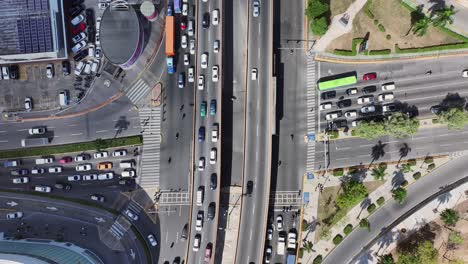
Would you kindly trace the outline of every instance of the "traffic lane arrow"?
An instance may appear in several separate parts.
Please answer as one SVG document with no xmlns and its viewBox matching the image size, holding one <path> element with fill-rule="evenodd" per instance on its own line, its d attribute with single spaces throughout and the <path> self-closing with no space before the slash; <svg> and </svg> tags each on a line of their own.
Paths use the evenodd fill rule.
<svg viewBox="0 0 468 264">
<path fill-rule="evenodd" d="M 18 205 L 19 204 L 13 201 L 12 201 L 5 203 L 11 207 L 14 207 Z"/>
</svg>

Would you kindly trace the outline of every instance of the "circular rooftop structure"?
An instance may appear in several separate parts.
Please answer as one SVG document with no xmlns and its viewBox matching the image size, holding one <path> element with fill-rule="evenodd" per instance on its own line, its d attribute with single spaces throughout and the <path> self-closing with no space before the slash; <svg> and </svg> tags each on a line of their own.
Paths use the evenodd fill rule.
<svg viewBox="0 0 468 264">
<path fill-rule="evenodd" d="M 143 51 L 144 37 L 144 32 L 137 13 L 133 7 L 124 1 L 114 1 L 103 13 L 99 31 L 102 50 L 109 61 L 124 68 L 129 68 L 134 64 Z"/>
</svg>

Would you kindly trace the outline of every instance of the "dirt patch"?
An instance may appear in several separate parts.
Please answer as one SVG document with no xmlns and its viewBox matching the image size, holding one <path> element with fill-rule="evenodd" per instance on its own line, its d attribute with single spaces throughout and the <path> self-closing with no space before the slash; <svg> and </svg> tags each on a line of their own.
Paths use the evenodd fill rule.
<svg viewBox="0 0 468 264">
<path fill-rule="evenodd" d="M 345 12 L 352 3 L 356 1 L 354 0 L 331 0 L 330 3 L 330 10 L 331 14 L 330 18 L 332 18 L 337 15 Z"/>
<path fill-rule="evenodd" d="M 351 32 L 338 38 L 329 45 L 326 49 L 330 52 L 336 49 L 340 49 L 351 50 L 351 43 L 353 38 L 363 38 L 369 33 L 368 50 L 376 50 L 389 49 L 394 51 L 396 43 L 400 48 L 421 47 L 453 43 L 458 43 L 461 41 L 451 37 L 430 25 L 426 35 L 422 37 L 415 36 L 411 31 L 411 13 L 399 3 L 399 0 L 373 0 L 370 10 L 376 18 L 372 19 L 366 15 L 363 8 L 357 15 L 353 21 L 353 28 Z M 378 24 L 382 24 L 386 32 L 381 32 L 376 24 L 374 24 L 374 20 L 378 20 Z M 387 39 L 388 34 L 391 38 Z"/>
</svg>

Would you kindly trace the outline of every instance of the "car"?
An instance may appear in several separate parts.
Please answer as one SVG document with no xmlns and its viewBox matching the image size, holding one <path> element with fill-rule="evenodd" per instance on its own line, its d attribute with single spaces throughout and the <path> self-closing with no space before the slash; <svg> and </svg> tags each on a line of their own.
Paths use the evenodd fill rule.
<svg viewBox="0 0 468 264">
<path fill-rule="evenodd" d="M 382 112 L 385 113 L 390 112 L 394 112 L 398 111 L 398 108 L 396 104 L 392 103 L 388 104 L 386 104 L 382 106 Z"/>
<path fill-rule="evenodd" d="M 80 42 L 76 44 L 76 45 L 72 47 L 72 52 L 75 53 L 79 52 L 81 50 L 86 47 L 87 44 L 86 41 L 80 41 Z"/>
<path fill-rule="evenodd" d="M 260 4 L 258 0 L 254 0 L 256 1 L 253 1 L 253 17 L 257 17 L 259 16 L 260 8 Z"/>
<path fill-rule="evenodd" d="M 84 9 L 83 5 L 79 4 L 74 6 L 69 10 L 69 12 L 71 17 L 74 17 L 80 14 Z"/>
<path fill-rule="evenodd" d="M 97 17 L 96 22 L 96 31 L 99 31 L 100 30 L 100 26 L 102 19 L 102 17 Z"/>
<path fill-rule="evenodd" d="M 71 28 L 71 31 L 72 35 L 76 35 L 82 32 L 86 29 L 86 27 L 85 23 L 81 23 L 76 26 Z"/>
<path fill-rule="evenodd" d="M 180 24 L 180 29 L 182 30 L 186 30 L 187 26 L 187 24 L 186 19 L 183 19 L 182 17 Z"/>
<path fill-rule="evenodd" d="M 193 251 L 198 252 L 199 248 L 200 248 L 201 240 L 201 234 L 196 234 L 195 237 L 193 247 Z"/>
<path fill-rule="evenodd" d="M 183 228 L 181 232 L 181 236 L 180 237 L 181 241 L 185 241 L 188 237 L 188 223 L 186 223 Z"/>
<path fill-rule="evenodd" d="M 101 170 L 107 170 L 112 169 L 113 165 L 113 163 L 111 162 L 102 162 L 98 164 L 98 169 Z"/>
<path fill-rule="evenodd" d="M 186 49 L 188 45 L 187 40 L 187 35 L 183 34 L 185 35 L 182 35 L 181 40 L 181 47 L 185 49 Z"/>
<path fill-rule="evenodd" d="M 75 181 L 79 181 L 81 180 L 81 176 L 79 175 L 74 175 L 72 176 L 68 176 L 67 179 L 69 182 Z"/>
<path fill-rule="evenodd" d="M 376 109 L 374 105 L 369 105 L 367 106 L 363 106 L 360 111 L 362 112 L 360 113 L 371 113 L 376 111 Z"/>
<path fill-rule="evenodd" d="M 88 49 L 85 49 L 81 51 L 73 57 L 74 61 L 77 62 L 81 61 L 83 59 L 88 56 Z M 77 73 L 77 70 L 76 70 L 78 67 L 79 66 L 75 66 L 75 74 L 79 75 L 81 73 L 82 69 Z M 82 67 L 84 68 L 84 64 Z"/>
<path fill-rule="evenodd" d="M 267 240 L 271 241 L 273 238 L 273 230 L 272 228 L 268 228 L 267 231 Z"/>
<path fill-rule="evenodd" d="M 10 79 L 18 79 L 19 77 L 19 67 L 16 65 L 11 65 L 10 67 L 10 71 L 9 75 Z"/>
<path fill-rule="evenodd" d="M 102 195 L 96 194 L 94 194 L 90 196 L 90 199 L 94 201 L 103 202 L 105 202 L 105 197 Z"/>
<path fill-rule="evenodd" d="M 73 161 L 72 157 L 66 156 L 68 157 L 64 157 L 59 160 L 60 165 L 61 164 L 64 164 L 69 163 Z"/>
<path fill-rule="evenodd" d="M 80 61 L 75 68 L 75 72 L 74 70 L 75 75 L 79 75 L 77 76 L 81 75 L 81 74 L 85 68 L 85 67 L 87 64 L 87 63 Z M 86 54 L 85 56 L 87 56 Z"/>
<path fill-rule="evenodd" d="M 104 158 L 108 157 L 108 153 L 107 151 L 104 151 L 100 152 L 94 153 L 94 158 L 97 159 Z"/>
<path fill-rule="evenodd" d="M 71 190 L 71 186 L 70 184 L 62 183 L 57 182 L 54 186 L 56 189 L 59 189 L 67 191 Z"/>
<path fill-rule="evenodd" d="M 272 255 L 272 248 L 271 246 L 267 246 L 265 252 L 265 263 L 270 263 Z"/>
<path fill-rule="evenodd" d="M 53 79 L 54 73 L 54 65 L 52 64 L 47 64 L 46 69 L 46 74 L 47 78 L 51 79 L 52 77 Z"/>
<path fill-rule="evenodd" d="M 385 83 L 384 85 L 383 83 L 381 87 L 382 91 L 390 91 L 395 89 L 396 88 L 394 82 L 390 82 L 392 83 Z"/>
<path fill-rule="evenodd" d="M 195 41 L 194 39 L 190 39 L 189 44 L 190 54 L 194 55 L 195 53 Z"/>
<path fill-rule="evenodd" d="M 91 181 L 98 180 L 98 175 L 96 174 L 92 174 L 88 175 L 83 175 L 83 180 L 86 181 Z"/>
<path fill-rule="evenodd" d="M 93 73 L 97 73 L 100 63 L 100 61 L 96 59 L 96 60 L 93 61 L 91 67 L 91 72 Z"/>
<path fill-rule="evenodd" d="M 109 180 L 113 179 L 114 173 L 112 172 L 105 172 L 107 173 L 98 174 L 98 180 Z"/>
<path fill-rule="evenodd" d="M 381 102 L 386 101 L 390 101 L 394 99 L 394 97 L 393 93 L 383 93 L 378 96 L 378 101 Z"/>
<path fill-rule="evenodd" d="M 198 141 L 200 142 L 204 142 L 205 140 L 205 127 L 203 126 L 201 126 L 198 131 Z"/>
<path fill-rule="evenodd" d="M 184 65 L 187 66 L 190 64 L 190 55 L 187 53 L 185 53 L 183 57 Z"/>
<path fill-rule="evenodd" d="M 13 219 L 19 219 L 23 217 L 23 212 L 18 211 L 18 212 L 9 213 L 6 215 L 6 219 L 10 220 Z"/>
<path fill-rule="evenodd" d="M 462 73 L 462 77 L 464 78 L 468 78 L 468 68 L 467 70 L 463 70 Z"/>
<path fill-rule="evenodd" d="M 218 82 L 219 78 L 219 69 L 218 65 L 214 65 L 213 67 L 212 65 L 212 81 L 214 82 Z"/>
<path fill-rule="evenodd" d="M 357 99 L 357 103 L 359 104 L 363 104 L 373 102 L 373 95 L 369 95 L 365 96 L 362 96 Z"/>
<path fill-rule="evenodd" d="M 31 174 L 41 174 L 45 173 L 45 169 L 43 168 L 34 168 L 32 169 L 31 170 Z"/>
<path fill-rule="evenodd" d="M 33 108 L 32 99 L 31 97 L 26 97 L 24 100 L 24 104 L 26 112 L 27 111 L 31 111 Z"/>
<path fill-rule="evenodd" d="M 29 181 L 29 177 L 21 177 L 19 178 L 13 178 L 12 181 L 14 184 L 19 184 L 28 183 Z"/>
<path fill-rule="evenodd" d="M 83 40 L 87 38 L 87 34 L 83 32 L 82 32 L 77 35 L 75 35 L 72 39 L 72 40 L 74 44 L 78 43 Z"/>
<path fill-rule="evenodd" d="M 283 219 L 282 215 L 278 215 L 276 219 L 277 225 L 277 231 L 282 231 L 283 229 Z"/>
<path fill-rule="evenodd" d="M 115 150 L 112 154 L 113 157 L 119 157 L 126 156 L 127 154 L 127 150 L 123 149 L 119 149 L 121 150 Z"/>
<path fill-rule="evenodd" d="M 25 175 L 28 174 L 29 171 L 26 169 L 20 169 L 18 170 L 14 170 L 10 171 L 10 174 L 13 176 Z"/>
<path fill-rule="evenodd" d="M 89 25 L 94 25 L 95 19 L 94 14 L 94 10 L 90 8 L 88 8 L 85 10 L 86 18 L 86 23 Z"/>
<path fill-rule="evenodd" d="M 210 262 L 212 254 L 212 246 L 210 242 L 209 245 L 208 243 L 205 249 L 204 260 L 206 262 Z"/>
<path fill-rule="evenodd" d="M 354 127 L 358 126 L 361 122 L 360 120 L 355 120 L 351 122 L 351 126 Z"/>
<path fill-rule="evenodd" d="M 377 75 L 374 71 L 373 73 L 367 73 L 363 75 L 363 79 L 364 81 L 373 80 L 377 78 Z"/>
<path fill-rule="evenodd" d="M 100 47 L 96 47 L 95 54 L 95 58 L 99 59 L 102 58 L 102 49 Z"/>
<path fill-rule="evenodd" d="M 322 100 L 324 100 L 331 99 L 336 97 L 336 91 L 326 91 L 328 92 L 323 92 L 321 95 Z"/>
<path fill-rule="evenodd" d="M 219 24 L 219 9 L 216 9 L 212 11 L 212 23 L 215 27 L 216 26 Z"/>
<path fill-rule="evenodd" d="M 132 178 L 136 177 L 136 171 L 134 169 L 130 168 L 127 169 L 126 168 L 123 172 L 122 170 L 121 177 L 134 177 Z"/>
<path fill-rule="evenodd" d="M 95 31 L 94 27 L 88 27 L 87 30 L 88 39 L 87 41 L 88 43 L 92 43 L 95 42 L 96 33 L 96 29 Z"/>
<path fill-rule="evenodd" d="M 99 2 L 98 4 L 98 8 L 101 10 L 105 10 L 110 4 L 111 3 L 103 2 Z"/>
<path fill-rule="evenodd" d="M 210 20 L 210 14 L 207 12 L 203 14 L 202 25 L 202 26 L 204 29 L 208 29 L 209 28 Z"/>
<path fill-rule="evenodd" d="M 247 184 L 247 189 L 246 194 L 250 196 L 251 196 L 251 195 L 253 192 L 253 181 L 248 181 Z"/>
<path fill-rule="evenodd" d="M 210 115 L 212 116 L 216 115 L 217 110 L 215 109 L 217 109 L 216 105 L 217 106 L 215 98 L 214 100 L 213 98 L 210 102 Z"/>
<path fill-rule="evenodd" d="M 200 211 L 197 213 L 196 222 L 196 231 L 201 231 L 203 227 L 203 225 L 204 215 L 202 211 Z"/>
<path fill-rule="evenodd" d="M 192 66 L 188 68 L 188 82 L 192 82 L 193 84 L 194 80 L 194 67 Z"/>
<path fill-rule="evenodd" d="M 212 130 L 211 133 L 211 140 L 213 143 L 218 141 L 218 126 L 217 124 L 213 124 Z"/>
<path fill-rule="evenodd" d="M 340 108 L 350 107 L 352 104 L 352 103 L 351 99 L 344 99 L 346 100 L 342 100 L 337 102 L 337 106 Z"/>
<path fill-rule="evenodd" d="M 33 127 L 28 130 L 28 133 L 31 135 L 38 135 L 45 134 L 47 131 L 46 127 Z"/>
<path fill-rule="evenodd" d="M 89 45 L 88 52 L 88 56 L 90 57 L 94 57 L 95 55 L 95 46 L 93 45 Z"/>
<path fill-rule="evenodd" d="M 213 52 L 215 53 L 219 53 L 220 43 L 220 41 L 219 40 L 215 40 L 213 43 Z"/>
<path fill-rule="evenodd" d="M 346 93 L 349 95 L 354 95 L 358 93 L 358 89 L 356 88 L 350 88 L 346 90 Z"/>
<path fill-rule="evenodd" d="M 47 193 L 51 192 L 52 188 L 50 186 L 46 186 L 39 185 L 35 186 L 34 190 L 38 192 L 43 192 Z"/>
<path fill-rule="evenodd" d="M 91 156 L 88 154 L 80 154 L 76 156 L 75 155 L 74 160 L 75 162 L 79 162 L 89 160 L 91 159 Z"/>
<path fill-rule="evenodd" d="M 200 75 L 199 77 L 198 75 L 198 90 L 203 90 L 204 88 L 204 75 Z"/>
<path fill-rule="evenodd" d="M 435 105 L 431 107 L 430 110 L 432 114 L 439 115 L 441 112 L 442 114 L 443 109 L 441 105 Z"/>
<path fill-rule="evenodd" d="M 130 186 L 135 184 L 135 180 L 133 179 L 123 179 L 118 181 L 119 185 L 126 185 Z"/>
<path fill-rule="evenodd" d="M 342 116 L 342 112 L 340 111 L 334 111 L 336 112 L 331 112 L 325 115 L 325 119 L 328 121 L 330 121 L 337 118 Z"/>
<path fill-rule="evenodd" d="M 9 74 L 10 76 L 9 71 L 9 66 L 3 66 L 2 65 L 1 70 L 0 81 L 2 78 L 2 76 L 4 80 L 8 80 L 10 79 Z"/>
<path fill-rule="evenodd" d="M 210 152 L 210 164 L 216 164 L 217 158 L 217 150 L 216 148 L 212 148 Z"/>
<path fill-rule="evenodd" d="M 208 53 L 203 53 L 201 56 L 201 68 L 206 69 L 208 65 Z"/>
<path fill-rule="evenodd" d="M 252 68 L 251 71 L 251 80 L 257 80 L 258 76 L 258 72 L 257 68 Z"/>
<path fill-rule="evenodd" d="M 363 93 L 367 94 L 371 93 L 376 92 L 377 88 L 376 86 L 367 86 L 362 89 Z"/>
<path fill-rule="evenodd" d="M 184 16 L 188 16 L 188 3 L 183 3 L 182 6 L 182 15 Z"/>
<path fill-rule="evenodd" d="M 62 61 L 62 72 L 63 76 L 67 76 L 70 75 L 71 71 L 71 69 L 70 64 L 68 60 L 64 60 L 66 61 Z"/>
<path fill-rule="evenodd" d="M 344 114 L 345 118 L 352 118 L 357 116 L 357 111 L 355 110 L 348 110 L 350 111 L 346 111 Z"/>
<path fill-rule="evenodd" d="M 92 169 L 92 165 L 89 163 L 85 163 L 87 164 L 81 164 L 77 165 L 75 169 L 77 170 L 75 171 L 88 171 Z"/>
<path fill-rule="evenodd" d="M 319 109 L 322 110 L 327 110 L 332 108 L 332 104 L 331 102 L 328 102 L 320 104 Z"/>
<path fill-rule="evenodd" d="M 147 237 L 149 242 L 151 246 L 155 247 L 159 244 L 158 243 L 156 239 L 153 234 L 149 234 Z"/>
<path fill-rule="evenodd" d="M 51 166 L 48 170 L 49 173 L 61 173 L 62 171 L 62 167 L 56 166 L 52 167 Z"/>
<path fill-rule="evenodd" d="M 71 24 L 74 26 L 78 25 L 80 23 L 85 19 L 84 15 L 80 14 L 82 15 L 79 15 L 75 17 L 71 20 Z"/>
<path fill-rule="evenodd" d="M 217 187 L 217 175 L 216 173 L 212 173 L 210 177 L 210 188 L 211 190 L 215 190 Z"/>
<path fill-rule="evenodd" d="M 198 170 L 200 171 L 204 171 L 205 167 L 205 159 L 204 157 L 200 157 L 198 166 Z"/>
<path fill-rule="evenodd" d="M 201 117 L 205 117 L 206 115 L 207 107 L 207 103 L 206 101 L 202 101 L 200 105 L 200 115 Z"/>
<path fill-rule="evenodd" d="M 178 87 L 182 89 L 183 87 L 184 89 L 185 83 L 184 73 L 182 72 L 181 71 L 178 75 Z"/>
<path fill-rule="evenodd" d="M 130 209 L 126 209 L 124 212 L 124 216 L 125 214 L 130 220 L 137 221 L 139 218 L 137 214 L 131 210 Z"/>
</svg>

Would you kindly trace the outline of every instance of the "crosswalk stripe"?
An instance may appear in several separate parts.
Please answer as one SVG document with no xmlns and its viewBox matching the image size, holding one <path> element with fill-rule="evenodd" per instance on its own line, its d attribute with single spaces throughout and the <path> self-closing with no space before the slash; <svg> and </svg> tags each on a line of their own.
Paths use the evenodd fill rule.
<svg viewBox="0 0 468 264">
<path fill-rule="evenodd" d="M 139 180 L 139 185 L 143 188 L 154 188 L 159 187 L 160 167 L 160 136 L 161 130 L 160 126 L 161 120 L 161 108 L 140 108 L 139 110 L 141 126 L 143 130 L 143 150 L 141 172 L 141 176 Z"/>
<path fill-rule="evenodd" d="M 307 71 L 306 75 L 307 79 L 306 81 L 307 85 L 307 91 L 306 95 L 307 101 L 307 130 L 308 134 L 316 134 L 315 127 L 316 123 L 315 108 L 316 82 L 316 63 L 314 60 L 314 53 L 310 53 L 307 59 Z M 314 170 L 315 156 L 315 141 L 309 141 L 307 145 L 306 171 L 306 172 L 311 174 Z"/>
</svg>

